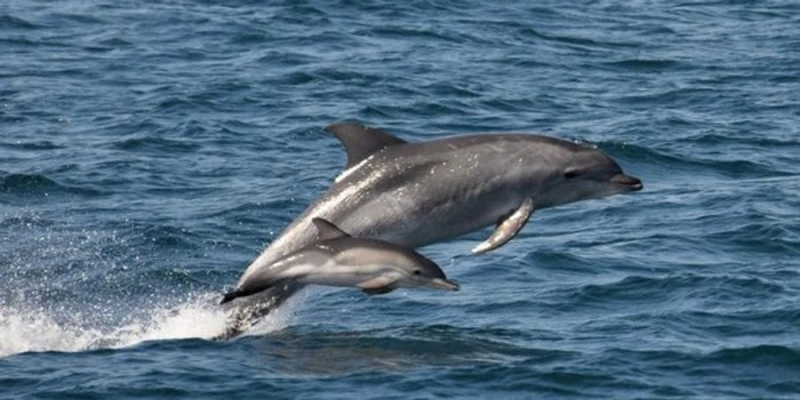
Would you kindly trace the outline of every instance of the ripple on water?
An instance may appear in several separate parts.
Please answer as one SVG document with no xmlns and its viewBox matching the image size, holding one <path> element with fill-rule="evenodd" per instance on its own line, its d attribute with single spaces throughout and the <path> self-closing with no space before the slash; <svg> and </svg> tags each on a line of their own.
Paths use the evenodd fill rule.
<svg viewBox="0 0 800 400">
<path fill-rule="evenodd" d="M 45 175 L 41 174 L 7 173 L 0 170 L 0 191 L 7 195 L 16 196 L 20 198 L 43 197 L 54 195 L 62 195 L 66 194 L 84 196 L 95 196 L 101 194 L 98 190 L 61 184 Z"/>
</svg>

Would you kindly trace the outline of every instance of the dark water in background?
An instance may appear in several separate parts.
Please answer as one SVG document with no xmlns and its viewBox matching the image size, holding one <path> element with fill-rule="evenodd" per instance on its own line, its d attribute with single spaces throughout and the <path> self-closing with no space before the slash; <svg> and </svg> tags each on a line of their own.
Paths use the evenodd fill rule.
<svg viewBox="0 0 800 400">
<path fill-rule="evenodd" d="M 0 394 L 6 397 L 75 398 L 490 398 L 800 398 L 800 3 L 792 1 L 636 2 L 358 2 L 119 2 L 104 0 L 49 2 L 7 0 L 0 3 L 0 357 Z M 208 341 L 225 323 L 215 304 L 258 252 L 326 187 L 344 163 L 344 151 L 321 128 L 342 119 L 355 119 L 417 142 L 452 134 L 492 130 L 541 132 L 596 145 L 644 181 L 646 191 L 537 212 L 519 238 L 487 256 L 468 257 L 468 249 L 488 235 L 488 230 L 422 249 L 463 286 L 457 294 L 410 290 L 369 298 L 354 290 L 310 289 L 262 325 L 253 336 L 226 343 Z"/>
</svg>

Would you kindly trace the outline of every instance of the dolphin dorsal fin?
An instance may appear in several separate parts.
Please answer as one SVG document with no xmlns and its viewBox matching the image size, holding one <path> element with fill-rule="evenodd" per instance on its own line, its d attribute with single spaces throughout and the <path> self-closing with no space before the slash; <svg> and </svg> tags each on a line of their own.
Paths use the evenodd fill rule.
<svg viewBox="0 0 800 400">
<path fill-rule="evenodd" d="M 325 129 L 336 137 L 344 145 L 348 158 L 345 170 L 359 163 L 376 152 L 388 147 L 408 143 L 400 139 L 385 131 L 355 123 L 345 122 L 328 125 Z"/>
<path fill-rule="evenodd" d="M 318 240 L 327 240 L 340 238 L 345 237 L 350 237 L 350 235 L 342 230 L 332 223 L 322 218 L 313 218 L 312 221 L 317 229 L 318 233 Z"/>
</svg>

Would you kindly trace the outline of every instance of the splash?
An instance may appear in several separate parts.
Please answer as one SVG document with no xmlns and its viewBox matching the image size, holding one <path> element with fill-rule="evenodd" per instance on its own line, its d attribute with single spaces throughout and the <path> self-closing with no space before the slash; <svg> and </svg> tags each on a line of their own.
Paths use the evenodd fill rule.
<svg viewBox="0 0 800 400">
<path fill-rule="evenodd" d="M 210 339 L 222 333 L 225 329 L 228 316 L 216 303 L 218 299 L 218 293 L 204 293 L 191 296 L 184 301 L 172 306 L 154 309 L 138 320 L 114 327 L 91 328 L 80 325 L 83 319 L 80 315 L 76 315 L 64 322 L 57 320 L 51 311 L 33 307 L 0 305 L 0 358 L 26 352 L 43 352 L 48 351 L 73 352 L 106 348 L 122 348 L 136 345 L 145 341 L 186 339 L 191 338 Z M 295 303 L 283 305 L 251 330 L 248 335 L 263 334 L 284 328 L 288 323 Z"/>
<path fill-rule="evenodd" d="M 189 338 L 212 339 L 225 331 L 229 316 L 219 305 L 219 291 L 210 289 L 214 284 L 202 286 L 190 273 L 179 267 L 153 266 L 151 259 L 140 254 L 152 254 L 166 265 L 170 257 L 181 250 L 181 239 L 191 238 L 191 234 L 169 225 L 144 224 L 144 232 L 138 224 L 120 230 L 88 230 L 79 228 L 69 215 L 59 215 L 59 219 L 49 219 L 34 211 L 19 209 L 4 213 L 0 209 L 0 263 L 3 267 L 0 273 L 0 357 L 29 352 L 72 352 L 133 346 L 145 341 L 185 339 Z M 248 331 L 247 335 L 268 333 L 288 326 L 294 302 L 282 305 Z"/>
</svg>

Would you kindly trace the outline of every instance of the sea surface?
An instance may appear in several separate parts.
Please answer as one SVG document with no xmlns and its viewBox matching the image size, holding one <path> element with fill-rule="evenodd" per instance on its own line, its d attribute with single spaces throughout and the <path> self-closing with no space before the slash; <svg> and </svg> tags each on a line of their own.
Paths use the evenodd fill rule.
<svg viewBox="0 0 800 400">
<path fill-rule="evenodd" d="M 506 398 L 513 399 L 800 399 L 800 1 L 782 1 L 222 1 L 3 0 L 0 4 L 0 397 L 27 399 L 165 399 L 169 398 L 350 399 Z M 216 304 L 260 251 L 330 184 L 345 163 L 344 149 L 322 128 L 342 120 L 360 121 L 414 142 L 473 132 L 537 132 L 599 147 L 645 183 L 644 191 L 537 211 L 518 238 L 488 255 L 471 256 L 468 250 L 491 233 L 488 229 L 420 249 L 462 286 L 458 293 L 406 289 L 372 298 L 355 289 L 308 288 L 237 341 L 210 340 L 225 329 L 226 315 Z"/>
</svg>

